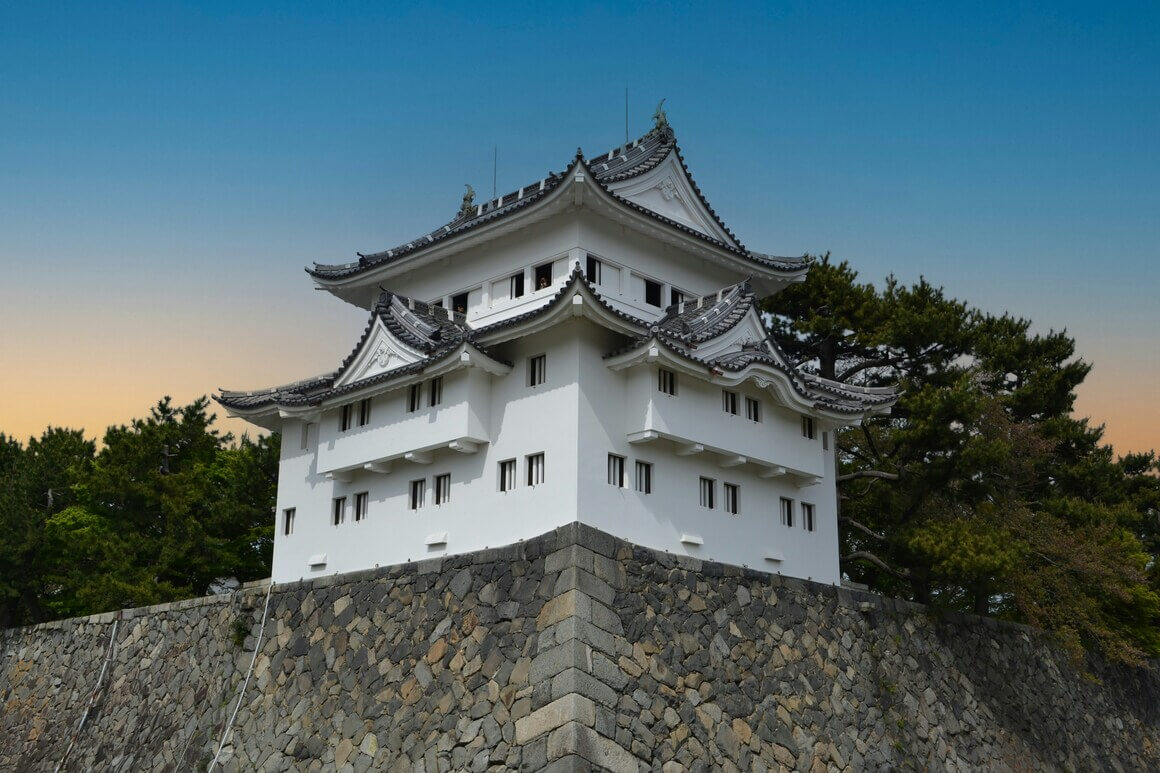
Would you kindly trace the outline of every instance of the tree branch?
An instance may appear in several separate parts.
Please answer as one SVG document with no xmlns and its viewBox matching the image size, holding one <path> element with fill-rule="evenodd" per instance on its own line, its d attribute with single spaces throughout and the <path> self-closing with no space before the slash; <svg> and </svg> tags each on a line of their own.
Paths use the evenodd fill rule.
<svg viewBox="0 0 1160 773">
<path fill-rule="evenodd" d="M 886 572 L 900 579 L 909 579 L 910 575 L 909 571 L 904 569 L 896 569 L 889 566 L 884 561 L 868 551 L 855 551 L 842 558 L 846 561 L 864 561 L 874 565 Z"/>
<path fill-rule="evenodd" d="M 849 517 L 842 516 L 838 518 L 839 523 L 845 523 L 867 535 L 881 541 L 886 541 L 887 537 L 880 533 L 874 531 L 865 525 Z"/>
<path fill-rule="evenodd" d="M 837 481 L 841 482 L 861 478 L 875 478 L 889 480 L 899 480 L 899 474 L 876 470 L 860 470 L 854 472 L 842 474 L 837 477 Z"/>
<path fill-rule="evenodd" d="M 868 369 L 872 368 L 893 366 L 897 364 L 905 362 L 907 358 L 901 358 L 892 357 L 875 360 L 871 360 L 862 362 L 843 371 L 835 380 L 843 382 L 851 376 Z"/>
</svg>

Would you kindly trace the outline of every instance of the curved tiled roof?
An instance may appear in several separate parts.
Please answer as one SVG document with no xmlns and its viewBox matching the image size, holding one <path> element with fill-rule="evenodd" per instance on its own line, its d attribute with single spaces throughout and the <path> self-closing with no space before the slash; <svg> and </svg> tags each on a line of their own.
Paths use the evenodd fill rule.
<svg viewBox="0 0 1160 773">
<path fill-rule="evenodd" d="M 746 281 L 713 294 L 683 301 L 666 309 L 666 315 L 658 325 L 660 332 L 671 338 L 694 345 L 717 337 L 735 326 L 745 317 L 755 301 L 755 296 L 747 279 Z"/>
<path fill-rule="evenodd" d="M 544 198 L 558 187 L 566 176 L 565 172 L 577 164 L 582 165 L 602 189 L 617 202 L 679 230 L 765 267 L 780 271 L 795 272 L 806 268 L 806 257 L 778 257 L 747 250 L 728 228 L 705 198 L 689 171 L 670 128 L 653 130 L 636 141 L 614 149 L 593 159 L 585 159 L 580 148 L 564 172 L 550 173 L 543 179 L 475 207 L 473 214 L 461 214 L 448 223 L 414 240 L 387 250 L 367 254 L 357 253 L 358 261 L 341 264 L 316 263 L 306 271 L 317 279 L 335 280 L 355 276 L 376 267 L 389 264 L 438 242 L 503 218 Z M 664 216 L 612 192 L 607 185 L 642 175 L 656 167 L 673 151 L 701 203 L 719 227 L 735 244 L 728 243 Z"/>
</svg>

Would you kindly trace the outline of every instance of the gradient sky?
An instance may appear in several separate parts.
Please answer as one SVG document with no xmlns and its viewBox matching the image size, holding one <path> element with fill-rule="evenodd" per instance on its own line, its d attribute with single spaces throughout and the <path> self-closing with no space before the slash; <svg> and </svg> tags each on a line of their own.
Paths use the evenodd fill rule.
<svg viewBox="0 0 1160 773">
<path fill-rule="evenodd" d="M 219 388 L 260 388 L 330 370 L 349 352 L 365 323 L 364 312 L 315 290 L 302 268 L 312 261 L 337 262 L 409 240 L 454 216 L 466 181 L 490 194 L 493 146 L 498 146 L 498 188 L 507 191 L 566 166 L 578 144 L 593 156 L 624 140 L 624 87 L 630 88 L 630 133 L 642 135 L 661 96 L 695 179 L 727 223 L 753 249 L 787 255 L 830 250 L 872 280 L 925 277 L 984 309 L 1030 317 L 1039 330 L 1067 328 L 1094 369 L 1080 391 L 1078 412 L 1108 426 L 1106 437 L 1122 452 L 1160 446 L 1160 3 L 715 3 L 693 4 L 474 3 L 439 7 L 393 3 L 109 3 L 9 3 L 0 8 L 0 431 L 25 439 L 50 424 L 85 428 L 92 435 L 145 413 L 165 393 L 183 402 Z"/>
</svg>

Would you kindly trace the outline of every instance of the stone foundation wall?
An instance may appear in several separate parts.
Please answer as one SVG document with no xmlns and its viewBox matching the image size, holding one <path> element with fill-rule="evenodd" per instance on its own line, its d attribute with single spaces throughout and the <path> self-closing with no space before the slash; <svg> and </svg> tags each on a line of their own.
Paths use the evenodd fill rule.
<svg viewBox="0 0 1160 773">
<path fill-rule="evenodd" d="M 514 546 L 274 588 L 250 682 L 216 769 L 225 770 L 767 770 L 1160 770 L 1160 672 L 1089 665 L 1095 679 L 1077 674 L 1061 654 L 1029 629 L 966 616 L 932 617 L 921 607 L 875 596 L 651 551 L 577 524 Z M 54 770 L 67 753 L 66 770 L 198 770 L 211 761 L 253 656 L 267 590 L 257 586 L 235 594 L 5 631 L 0 642 L 0 770 Z M 91 710 L 70 751 L 68 745 L 90 700 Z"/>
</svg>

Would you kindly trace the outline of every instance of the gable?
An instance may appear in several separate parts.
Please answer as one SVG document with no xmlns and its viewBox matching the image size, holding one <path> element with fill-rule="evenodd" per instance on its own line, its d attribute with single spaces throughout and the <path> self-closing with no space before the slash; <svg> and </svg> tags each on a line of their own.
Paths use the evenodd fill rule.
<svg viewBox="0 0 1160 773">
<path fill-rule="evenodd" d="M 610 183 L 606 186 L 612 193 L 717 240 L 735 247 L 740 247 L 721 227 L 705 206 L 674 152 L 669 154 L 658 166 L 644 174 L 624 181 Z"/>
<path fill-rule="evenodd" d="M 745 346 L 751 346 L 761 343 L 767 338 L 768 334 L 756 310 L 750 309 L 743 319 L 734 326 L 717 337 L 701 343 L 692 352 L 698 359 L 711 360 L 722 355 L 739 351 Z"/>
<path fill-rule="evenodd" d="M 425 359 L 425 355 L 408 346 L 393 336 L 380 319 L 376 318 L 373 329 L 365 338 L 354 358 L 335 382 L 335 389 Z"/>
</svg>

